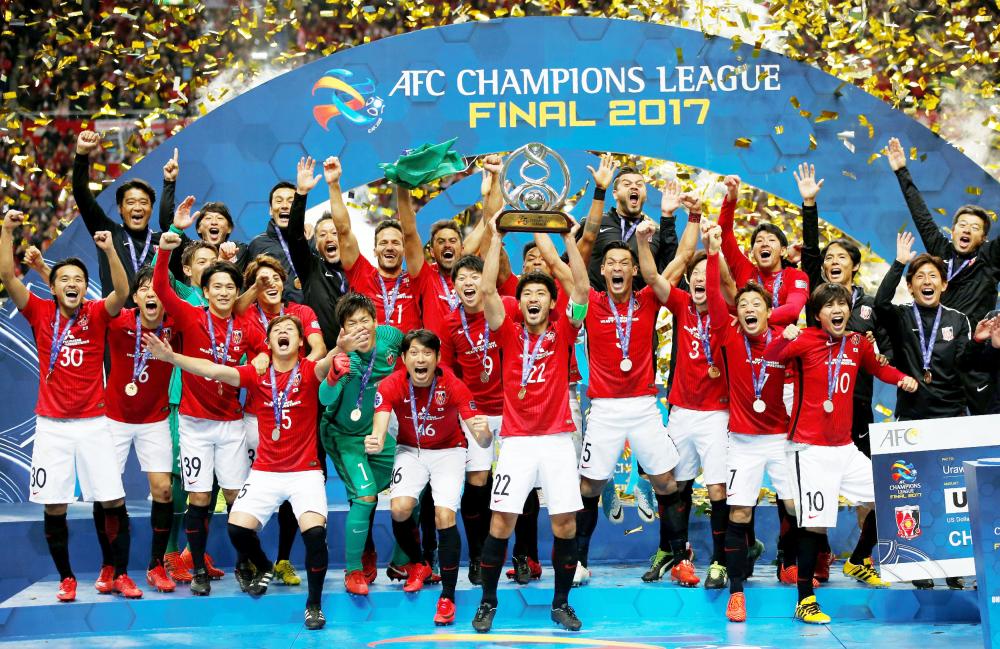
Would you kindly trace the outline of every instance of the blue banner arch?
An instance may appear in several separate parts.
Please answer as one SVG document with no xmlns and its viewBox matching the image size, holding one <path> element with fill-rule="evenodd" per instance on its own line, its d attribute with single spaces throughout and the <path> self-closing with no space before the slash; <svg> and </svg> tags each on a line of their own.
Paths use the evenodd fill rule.
<svg viewBox="0 0 1000 649">
<path fill-rule="evenodd" d="M 600 18 L 536 17 L 458 24 L 405 34 L 348 49 L 282 75 L 222 105 L 162 144 L 116 182 L 142 177 L 157 186 L 174 147 L 180 150 L 179 194 L 226 202 L 238 221 L 234 237 L 246 241 L 265 227 L 267 190 L 280 179 L 292 178 L 298 157 L 339 155 L 344 161 L 343 187 L 359 186 L 382 176 L 377 163 L 394 160 L 405 149 L 458 136 L 457 149 L 465 156 L 512 149 L 537 139 L 579 161 L 584 150 L 607 150 L 672 160 L 724 174 L 738 173 L 745 182 L 792 201 L 798 200 L 791 169 L 801 161 L 812 161 L 826 180 L 820 203 L 821 216 L 885 256 L 893 254 L 895 233 L 909 218 L 888 164 L 871 158 L 895 135 L 922 155 L 909 166 L 929 204 L 950 214 L 961 204 L 974 201 L 994 210 L 1000 202 L 1000 184 L 954 147 L 917 122 L 845 81 L 772 52 L 678 27 Z M 23 459 L 32 435 L 38 371 L 17 360 L 29 329 L 6 308 L 0 315 L 0 336 L 4 351 L 0 388 L 8 397 L 0 438 L 0 501 L 22 501 L 27 480 Z M 48 251 L 51 259 L 79 253 L 89 264 L 96 260 L 81 223 L 74 223 Z M 418 216 L 424 226 L 452 207 L 457 212 L 478 198 L 466 183 L 447 192 Z M 113 185 L 97 199 L 109 214 L 115 214 Z M 573 164 L 574 185 L 585 182 L 586 168 Z M 325 200 L 322 190 L 311 193 L 310 207 Z M 850 151 L 839 134 L 853 131 Z"/>
</svg>

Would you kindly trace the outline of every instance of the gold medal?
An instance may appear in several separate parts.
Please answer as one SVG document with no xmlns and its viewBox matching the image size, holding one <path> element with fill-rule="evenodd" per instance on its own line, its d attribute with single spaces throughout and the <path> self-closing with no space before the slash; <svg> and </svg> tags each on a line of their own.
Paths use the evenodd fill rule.
<svg viewBox="0 0 1000 649">
<path fill-rule="evenodd" d="M 490 374 L 487 370 L 483 370 L 480 375 L 480 381 L 483 383 L 488 383 L 490 379 Z"/>
<path fill-rule="evenodd" d="M 928 369 L 924 371 L 923 375 L 923 379 L 924 383 L 929 384 L 932 382 L 932 376 L 931 371 Z"/>
<path fill-rule="evenodd" d="M 525 397 L 527 392 L 526 387 L 521 387 L 517 395 L 519 400 L 523 400 Z"/>
<path fill-rule="evenodd" d="M 721 371 L 714 365 L 710 365 L 708 369 L 708 376 L 713 379 L 717 378 L 721 375 Z"/>
<path fill-rule="evenodd" d="M 135 396 L 138 392 L 138 385 L 134 382 L 129 382 L 124 389 L 125 394 L 130 397 Z"/>
</svg>

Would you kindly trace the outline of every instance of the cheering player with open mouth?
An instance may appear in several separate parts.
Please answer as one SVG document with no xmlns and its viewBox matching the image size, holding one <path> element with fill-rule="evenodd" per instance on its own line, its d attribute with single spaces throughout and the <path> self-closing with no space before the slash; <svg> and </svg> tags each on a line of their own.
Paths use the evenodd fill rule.
<svg viewBox="0 0 1000 649">
<path fill-rule="evenodd" d="M 492 241 L 484 266 L 481 288 L 484 296 L 486 319 L 500 349 L 504 384 L 503 438 L 493 480 L 492 502 L 493 516 L 481 559 L 483 590 L 481 602 L 472 623 L 477 632 L 489 632 L 497 607 L 496 587 L 506 554 L 506 546 L 529 491 L 539 482 L 546 493 L 554 539 L 552 552 L 555 588 L 550 618 L 568 630 L 578 631 L 583 625 L 567 602 L 577 564 L 576 513 L 581 507 L 575 452 L 570 434 L 575 428 L 568 404 L 569 360 L 578 332 L 586 316 L 590 283 L 571 231 L 564 235 L 574 285 L 566 315 L 550 323 L 550 313 L 558 291 L 552 277 L 539 273 L 526 273 L 520 278 L 516 292 L 524 322 L 516 323 L 507 313 L 495 288 L 503 236 L 496 227 L 497 214 L 490 222 Z"/>
<path fill-rule="evenodd" d="M 492 444 L 492 437 L 485 417 L 479 414 L 469 389 L 449 370 L 439 367 L 440 339 L 426 328 L 407 333 L 399 348 L 406 368 L 398 370 L 379 385 L 372 432 L 365 440 L 365 450 L 376 454 L 382 452 L 388 430 L 390 412 L 396 412 L 399 428 L 390 494 L 394 536 L 411 562 L 404 591 L 417 592 L 431 573 L 431 567 L 421 561 L 421 551 L 412 514 L 425 487 L 430 484 L 435 508 L 434 515 L 439 538 L 442 592 L 434 619 L 436 625 L 452 624 L 455 616 L 455 593 L 461 541 L 456 525 L 456 515 L 465 478 L 467 440 L 459 422 L 464 420 L 478 445 L 486 447 Z"/>
<path fill-rule="evenodd" d="M 118 315 L 129 296 L 128 278 L 108 232 L 95 232 L 94 241 L 107 258 L 113 289 L 104 300 L 87 300 L 88 271 L 82 261 L 72 257 L 55 264 L 50 274 L 49 284 L 54 300 L 48 301 L 33 295 L 16 275 L 13 248 L 13 232 L 26 221 L 23 213 L 11 210 L 5 214 L 0 235 L 0 277 L 15 305 L 31 326 L 36 344 L 41 378 L 36 409 L 37 420 L 31 463 L 30 501 L 43 504 L 46 542 L 60 576 L 59 601 L 74 601 L 78 584 L 70 566 L 66 515 L 68 503 L 75 501 L 75 485 L 78 478 L 84 500 L 99 502 L 104 509 L 105 524 L 114 563 L 112 590 L 134 599 L 143 595 L 127 574 L 130 534 L 123 488 L 113 442 L 106 419 L 104 383 L 101 379 L 106 333 L 110 319 Z"/>
<path fill-rule="evenodd" d="M 864 335 L 846 330 L 850 312 L 850 291 L 841 284 L 824 283 L 812 293 L 810 307 L 820 326 L 802 329 L 790 324 L 765 350 L 764 360 L 796 364 L 798 380 L 789 431 L 788 458 L 800 535 L 798 542 L 798 600 L 794 616 L 808 623 L 827 624 L 831 619 L 821 611 L 813 590 L 813 580 L 821 539 L 828 528 L 836 526 L 839 495 L 857 503 L 874 503 L 874 491 L 871 460 L 858 450 L 851 438 L 853 395 L 858 373 L 863 370 L 884 382 L 896 385 L 907 392 L 916 392 L 917 382 L 894 368 L 880 365 L 872 345 Z M 862 535 L 854 552 L 860 556 L 868 556 L 876 540 Z"/>
<path fill-rule="evenodd" d="M 229 536 L 235 548 L 253 562 L 256 572 L 246 591 L 255 596 L 263 595 L 275 573 L 274 566 L 262 549 L 257 533 L 285 500 L 290 502 L 298 521 L 305 547 L 309 589 L 304 622 L 309 629 L 321 629 L 326 622 L 321 607 L 322 588 L 328 564 L 326 537 L 327 503 L 323 476 L 315 444 L 319 385 L 331 369 L 333 354 L 317 361 L 301 357 L 304 340 L 303 325 L 295 315 L 281 315 L 270 321 L 267 331 L 271 367 L 262 375 L 250 364 L 234 367 L 174 353 L 168 344 L 149 334 L 144 336 L 148 349 L 155 357 L 178 366 L 185 372 L 237 388 L 246 388 L 260 405 L 257 419 L 260 442 L 254 465 L 233 506 L 229 519 Z"/>
<path fill-rule="evenodd" d="M 732 322 L 721 286 L 721 229 L 714 224 L 705 231 L 707 255 L 706 287 L 713 334 L 721 345 L 721 361 L 725 367 L 729 386 L 730 408 L 727 460 L 726 500 L 729 516 L 725 534 L 725 575 L 730 581 L 730 598 L 727 608 L 727 618 L 734 622 L 745 622 L 746 611 L 743 587 L 747 567 L 748 537 L 753 506 L 757 504 L 765 469 L 778 496 L 790 513 L 794 516 L 793 496 L 788 478 L 785 449 L 789 418 L 783 401 L 784 364 L 774 361 L 763 361 L 765 347 L 781 333 L 770 326 L 771 296 L 760 284 L 751 281 L 737 291 L 735 298 L 736 322 Z M 783 545 L 787 556 L 794 556 L 794 549 Z M 796 536 L 788 533 L 783 540 L 790 543 Z"/>
<path fill-rule="evenodd" d="M 211 587 L 204 560 L 208 532 L 209 510 L 213 478 L 217 479 L 228 504 L 234 501 L 250 470 L 238 388 L 212 379 L 185 380 L 186 393 L 179 410 L 179 426 L 183 480 L 189 495 L 189 504 L 185 519 L 185 527 L 194 567 L 191 590 L 195 595 L 209 595 Z M 253 355 L 262 350 L 263 342 L 250 320 L 251 314 L 234 315 L 237 294 L 242 284 L 242 277 L 235 266 L 227 262 L 215 262 L 202 272 L 201 285 L 209 303 L 206 309 L 184 302 L 169 285 L 169 252 L 180 244 L 180 236 L 172 232 L 161 234 L 159 255 L 154 269 L 153 288 L 164 304 L 166 313 L 173 317 L 184 338 L 184 348 L 188 355 L 235 367 L 244 354 Z M 266 368 L 267 356 L 261 353 L 252 361 L 261 373 Z"/>
</svg>

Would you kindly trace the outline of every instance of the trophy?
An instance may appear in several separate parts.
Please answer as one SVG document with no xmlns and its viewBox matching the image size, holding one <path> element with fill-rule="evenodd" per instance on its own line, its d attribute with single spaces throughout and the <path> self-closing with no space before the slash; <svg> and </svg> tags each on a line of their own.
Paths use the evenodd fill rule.
<svg viewBox="0 0 1000 649">
<path fill-rule="evenodd" d="M 500 215 L 497 224 L 498 230 L 505 232 L 532 232 L 565 233 L 571 229 L 572 223 L 567 214 L 555 208 L 560 207 L 569 192 L 570 176 L 566 163 L 558 153 L 541 143 L 533 142 L 516 149 L 505 161 L 500 172 L 502 194 L 507 207 Z M 555 162 L 563 176 L 562 188 L 559 193 L 547 183 L 551 175 L 550 159 Z M 518 185 L 507 177 L 509 169 L 523 156 L 518 172 L 522 181 Z"/>
</svg>

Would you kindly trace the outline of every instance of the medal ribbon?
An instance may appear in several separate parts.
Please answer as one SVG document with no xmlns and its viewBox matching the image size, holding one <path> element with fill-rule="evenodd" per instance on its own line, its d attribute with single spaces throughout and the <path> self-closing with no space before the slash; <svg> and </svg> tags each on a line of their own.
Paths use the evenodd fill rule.
<svg viewBox="0 0 1000 649">
<path fill-rule="evenodd" d="M 208 330 L 211 344 L 211 351 L 213 359 L 216 363 L 224 365 L 228 364 L 228 357 L 233 329 L 234 319 L 231 315 L 227 322 L 227 331 L 223 348 L 221 358 L 217 351 L 216 344 L 216 340 L 212 315 L 208 309 L 206 309 L 206 314 Z"/>
<path fill-rule="evenodd" d="M 747 359 L 750 369 L 752 386 L 754 391 L 755 400 L 761 399 L 762 390 L 767 378 L 765 361 L 762 357 L 759 373 L 754 374 L 754 360 L 749 340 L 747 336 L 743 334 Z M 772 332 L 768 330 L 766 336 L 765 347 L 771 342 L 772 336 Z"/>
<path fill-rule="evenodd" d="M 446 295 L 450 311 L 454 311 L 459 305 L 459 299 L 456 293 L 453 289 L 449 289 L 445 277 L 438 271 L 439 281 L 440 281 L 445 295 Z"/>
<path fill-rule="evenodd" d="M 369 382 L 372 375 L 377 349 L 376 345 L 373 345 L 369 362 L 367 367 L 360 378 L 360 385 L 359 394 L 354 408 L 360 410 L 364 395 L 365 390 Z"/>
<path fill-rule="evenodd" d="M 959 267 L 958 269 L 952 272 L 953 263 L 954 259 L 950 258 L 948 261 L 947 280 L 949 282 L 956 276 L 966 267 L 973 262 L 974 258 L 965 260 Z"/>
<path fill-rule="evenodd" d="M 522 363 L 522 374 L 520 386 L 525 388 L 533 368 L 542 343 L 549 330 L 549 329 L 539 336 L 529 356 L 529 334 L 526 327 L 522 329 L 523 348 Z"/>
<path fill-rule="evenodd" d="M 628 300 L 627 320 L 624 329 L 620 321 L 618 310 L 610 295 L 606 293 L 610 310 L 613 316 L 615 326 L 618 338 L 620 343 L 623 359 L 628 359 L 635 301 L 634 296 L 630 294 Z"/>
<path fill-rule="evenodd" d="M 472 350 L 475 350 L 476 345 L 471 337 L 471 333 L 468 324 L 464 307 L 460 303 L 458 307 L 463 332 Z M 488 351 L 490 332 L 489 324 L 484 322 L 483 347 L 482 365 L 485 371 L 487 365 Z"/>
<path fill-rule="evenodd" d="M 436 386 L 437 376 L 435 375 L 430 386 L 429 393 L 426 405 L 422 412 L 418 412 L 415 397 L 414 387 L 412 381 L 408 378 L 407 382 L 409 391 L 411 415 L 413 422 L 418 449 L 420 448 L 420 439 L 423 434 L 426 420 L 429 416 L 429 409 L 432 403 Z"/>
<path fill-rule="evenodd" d="M 618 217 L 620 218 L 620 222 L 622 237 L 622 241 L 627 243 L 629 239 L 633 236 L 638 226 L 643 220 L 641 216 L 629 227 L 626 233 L 625 219 L 622 217 Z"/>
<path fill-rule="evenodd" d="M 134 273 L 137 273 L 142 264 L 144 263 L 150 247 L 152 239 L 152 231 L 147 228 L 147 234 L 145 243 L 141 254 L 137 260 L 135 252 L 135 245 L 131 237 L 127 233 L 125 237 L 125 242 L 129 249 Z"/>
<path fill-rule="evenodd" d="M 930 367 L 931 359 L 938 332 L 941 316 L 943 310 L 941 305 L 938 306 L 929 340 L 928 341 L 925 333 L 921 315 L 915 303 L 912 306 L 918 330 L 920 351 L 922 358 L 923 370 L 928 371 Z"/>
<path fill-rule="evenodd" d="M 835 365 L 832 356 L 831 348 L 828 348 L 828 400 L 832 402 L 834 392 L 837 380 L 842 365 L 844 348 L 846 343 L 846 336 L 842 337 Z"/>
<path fill-rule="evenodd" d="M 142 328 L 140 314 L 138 309 L 136 309 L 135 342 L 135 349 L 133 359 L 133 368 L 132 383 L 138 382 L 138 378 L 144 372 L 151 355 L 148 349 L 140 352 Z M 161 334 L 163 327 L 162 321 L 154 333 L 157 338 Z"/>
<path fill-rule="evenodd" d="M 255 307 L 257 309 L 259 318 L 264 332 L 266 336 L 269 320 L 267 316 L 258 303 Z M 283 303 L 280 307 L 278 317 L 279 317 L 284 315 Z"/>
<path fill-rule="evenodd" d="M 52 374 L 59 353 L 68 335 L 71 328 L 76 322 L 79 310 L 72 315 L 67 322 L 64 329 L 60 332 L 59 330 L 60 316 L 60 311 L 57 305 L 55 312 L 55 317 L 53 327 L 53 336 L 50 351 L 50 355 L 48 375 Z"/>
<path fill-rule="evenodd" d="M 299 362 L 296 363 L 284 388 L 279 395 L 277 390 L 275 369 L 272 364 L 269 369 L 270 375 L 273 413 L 274 413 L 275 428 L 278 429 L 282 428 L 283 411 L 288 400 L 288 396 L 299 375 Z"/>
<path fill-rule="evenodd" d="M 376 273 L 380 285 L 383 307 L 385 315 L 385 320 L 384 324 L 390 324 L 391 314 L 393 313 L 398 296 L 399 289 L 403 277 L 402 272 L 396 279 L 391 294 L 388 293 L 386 285 L 380 273 Z"/>
<path fill-rule="evenodd" d="M 706 361 L 709 366 L 714 366 L 710 342 L 710 315 L 706 316 L 703 324 L 700 312 L 695 309 L 695 313 L 697 320 L 697 329 Z"/>
<path fill-rule="evenodd" d="M 779 295 L 783 280 L 783 274 L 784 268 L 775 275 L 772 293 L 772 308 L 779 308 Z M 757 279 L 762 287 L 767 287 L 760 273 L 758 271 L 757 275 Z"/>
</svg>

